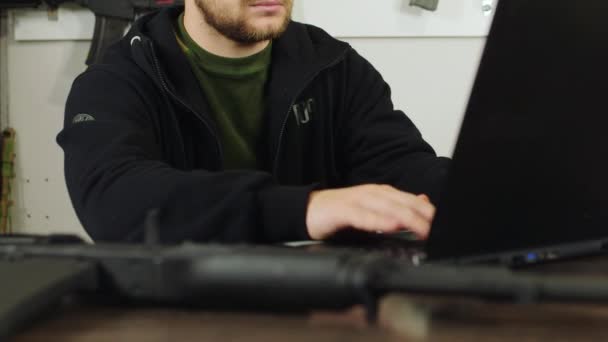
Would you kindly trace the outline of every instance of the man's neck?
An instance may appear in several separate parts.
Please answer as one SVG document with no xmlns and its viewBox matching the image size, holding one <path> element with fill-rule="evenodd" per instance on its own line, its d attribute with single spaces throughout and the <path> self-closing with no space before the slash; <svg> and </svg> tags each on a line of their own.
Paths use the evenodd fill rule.
<svg viewBox="0 0 608 342">
<path fill-rule="evenodd" d="M 223 35 L 207 23 L 204 19 L 198 8 L 191 2 L 186 2 L 186 8 L 184 18 L 184 25 L 186 30 L 190 36 L 200 47 L 213 54 L 224 57 L 233 58 L 238 58 L 250 56 L 259 52 L 266 48 L 270 42 L 269 40 L 250 44 L 245 44 L 234 41 Z"/>
</svg>

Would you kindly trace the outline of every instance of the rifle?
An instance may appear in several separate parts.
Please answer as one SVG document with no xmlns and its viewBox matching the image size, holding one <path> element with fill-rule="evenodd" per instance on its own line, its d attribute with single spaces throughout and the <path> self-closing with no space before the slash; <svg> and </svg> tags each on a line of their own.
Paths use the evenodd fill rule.
<svg viewBox="0 0 608 342">
<path fill-rule="evenodd" d="M 186 244 L 170 246 L 158 245 L 158 232 L 147 229 L 146 243 L 140 245 L 118 244 L 88 244 L 74 236 L 51 236 L 47 237 L 13 236 L 0 237 L 0 339 L 9 335 L 66 295 L 77 293 L 94 296 L 105 295 L 135 303 L 170 305 L 226 310 L 261 310 L 279 312 L 305 312 L 313 310 L 338 310 L 361 304 L 365 306 L 371 321 L 376 318 L 378 299 L 386 294 L 398 292 L 469 296 L 526 302 L 545 300 L 608 302 L 608 278 L 545 276 L 514 272 L 501 268 L 440 265 L 416 266 L 398 259 L 379 254 L 357 252 L 347 249 L 330 249 L 323 251 L 311 251 L 275 246 L 241 246 Z"/>
<path fill-rule="evenodd" d="M 184 4 L 184 0 L 36 0 L 9 0 L 7 1 L 0 1 L 0 10 L 4 8 L 21 8 L 28 7 L 33 8 L 45 3 L 51 8 L 56 8 L 64 3 L 75 3 L 81 6 L 89 9 L 94 13 L 96 18 L 94 34 L 91 47 L 86 62 L 89 65 L 99 62 L 104 53 L 109 46 L 122 38 L 129 24 L 134 21 L 137 15 L 161 8 L 175 6 L 180 6 Z"/>
</svg>

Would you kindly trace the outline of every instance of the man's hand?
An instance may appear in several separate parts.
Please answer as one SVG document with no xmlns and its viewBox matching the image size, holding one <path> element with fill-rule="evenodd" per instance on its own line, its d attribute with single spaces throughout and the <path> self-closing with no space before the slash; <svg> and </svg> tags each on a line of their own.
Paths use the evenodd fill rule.
<svg viewBox="0 0 608 342">
<path fill-rule="evenodd" d="M 412 232 L 422 239 L 426 239 L 430 231 L 431 223 L 435 214 L 435 208 L 430 202 L 426 195 L 416 195 L 400 191 L 388 185 L 363 185 L 354 187 L 332 190 L 314 191 L 310 195 L 306 220 L 309 235 L 315 240 L 322 240 L 345 228 L 353 228 L 370 232 L 391 233 L 407 230 Z"/>
</svg>

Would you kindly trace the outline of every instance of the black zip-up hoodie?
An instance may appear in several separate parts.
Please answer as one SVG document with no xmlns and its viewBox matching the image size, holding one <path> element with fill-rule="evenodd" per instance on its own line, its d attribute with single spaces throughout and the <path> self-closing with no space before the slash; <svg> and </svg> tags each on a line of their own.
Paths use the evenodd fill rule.
<svg viewBox="0 0 608 342">
<path fill-rule="evenodd" d="M 196 241 L 269 243 L 290 240 L 308 239 L 305 219 L 309 193 L 314 189 L 370 183 L 389 184 L 413 193 L 426 193 L 436 200 L 449 161 L 438 157 L 403 112 L 393 110 L 389 88 L 376 70 L 347 44 L 334 39 L 319 28 L 292 22 L 283 36 L 274 42 L 271 68 L 267 85 L 266 110 L 258 155 L 263 164 L 262 170 L 226 171 L 222 169 L 222 150 L 210 111 L 199 84 L 175 38 L 174 23 L 184 8 L 170 8 L 146 16 L 138 20 L 125 38 L 109 49 L 102 62 L 91 67 L 75 80 L 67 101 L 64 128 L 57 139 L 65 153 L 65 173 L 68 188 L 76 213 L 87 231 L 95 241 L 140 241 L 143 237 L 145 216 L 153 209 L 159 210 L 160 237 L 163 242 Z"/>
</svg>

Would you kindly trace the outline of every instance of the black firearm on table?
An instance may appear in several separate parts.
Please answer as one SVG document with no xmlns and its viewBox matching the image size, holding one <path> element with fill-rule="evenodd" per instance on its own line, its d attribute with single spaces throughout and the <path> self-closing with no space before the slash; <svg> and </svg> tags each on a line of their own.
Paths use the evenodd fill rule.
<svg viewBox="0 0 608 342">
<path fill-rule="evenodd" d="M 530 302 L 545 300 L 608 302 L 608 278 L 553 276 L 519 273 L 500 268 L 440 265 L 414 266 L 402 260 L 375 253 L 362 253 L 346 249 L 311 251 L 275 246 L 235 246 L 186 243 L 179 245 L 158 245 L 158 226 L 150 223 L 146 231 L 146 243 L 139 245 L 117 244 L 89 244 L 73 236 L 0 236 L 0 341 L 5 339 L 66 296 L 73 294 L 117 298 L 122 302 L 184 306 L 226 310 L 303 311 L 344 309 L 357 304 L 366 305 L 370 320 L 375 317 L 379 298 L 389 293 L 401 292 L 483 297 Z"/>
<path fill-rule="evenodd" d="M 43 4 L 47 4 L 51 8 L 55 8 L 64 3 L 75 3 L 91 10 L 95 14 L 96 18 L 94 35 L 91 47 L 86 63 L 90 65 L 99 61 L 107 47 L 122 38 L 127 27 L 138 15 L 152 10 L 184 4 L 184 0 L 36 0 L 0 0 L 0 9 L 37 7 Z"/>
</svg>

